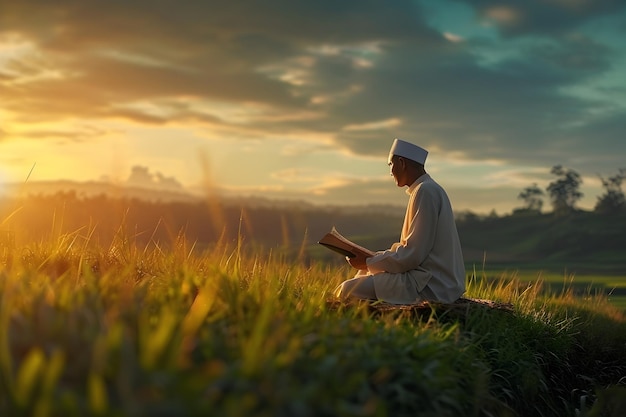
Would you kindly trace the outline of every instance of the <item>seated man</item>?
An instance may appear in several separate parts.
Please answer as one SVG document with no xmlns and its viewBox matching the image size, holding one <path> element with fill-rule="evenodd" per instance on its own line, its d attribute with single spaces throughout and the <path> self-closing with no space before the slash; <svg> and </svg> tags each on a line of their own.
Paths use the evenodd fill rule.
<svg viewBox="0 0 626 417">
<path fill-rule="evenodd" d="M 342 298 L 353 297 L 363 299 L 381 300 L 392 304 L 410 304 L 425 301 L 434 301 L 450 303 L 458 299 L 465 291 L 465 271 L 461 247 L 450 202 L 445 190 L 426 173 L 424 166 L 428 151 L 418 146 L 395 138 L 389 154 L 388 165 L 398 187 L 408 186 L 407 192 L 409 199 L 399 242 L 395 243 L 388 250 L 376 252 L 374 256 L 366 257 L 362 255 L 346 259 L 358 271 L 354 278 L 343 282 L 336 290 L 336 295 Z"/>
</svg>

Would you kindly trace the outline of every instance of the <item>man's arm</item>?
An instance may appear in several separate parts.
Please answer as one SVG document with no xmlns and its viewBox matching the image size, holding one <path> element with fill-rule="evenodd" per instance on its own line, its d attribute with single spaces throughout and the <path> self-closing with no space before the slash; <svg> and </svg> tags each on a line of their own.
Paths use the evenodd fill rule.
<svg viewBox="0 0 626 417">
<path fill-rule="evenodd" d="M 373 274 L 383 272 L 399 273 L 418 268 L 428 255 L 434 243 L 436 237 L 437 221 L 440 203 L 437 194 L 428 188 L 422 188 L 410 202 L 406 215 L 410 220 L 408 230 L 403 230 L 402 238 L 405 244 L 395 245 L 389 250 L 377 253 L 369 262 L 368 269 Z"/>
</svg>

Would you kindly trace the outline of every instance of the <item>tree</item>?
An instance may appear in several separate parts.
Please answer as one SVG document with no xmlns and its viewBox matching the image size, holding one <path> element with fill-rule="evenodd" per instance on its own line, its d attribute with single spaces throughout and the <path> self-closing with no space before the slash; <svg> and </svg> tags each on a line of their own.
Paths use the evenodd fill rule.
<svg viewBox="0 0 626 417">
<path fill-rule="evenodd" d="M 626 210 L 626 199 L 624 193 L 621 188 L 621 184 L 626 177 L 626 169 L 621 168 L 617 174 L 606 179 L 601 176 L 600 177 L 605 193 L 599 197 L 595 207 L 595 212 L 602 214 L 615 214 Z"/>
<path fill-rule="evenodd" d="M 532 186 L 527 187 L 518 195 L 518 199 L 523 200 L 525 205 L 523 208 L 524 211 L 528 211 L 540 213 L 543 206 L 543 201 L 542 197 L 544 193 L 537 185 L 535 182 Z"/>
<path fill-rule="evenodd" d="M 550 172 L 560 178 L 550 183 L 547 188 L 553 208 L 554 213 L 560 215 L 569 213 L 574 210 L 575 203 L 583 197 L 583 193 L 578 190 L 583 181 L 579 174 L 575 171 L 570 169 L 565 169 L 560 165 L 555 165 Z"/>
</svg>

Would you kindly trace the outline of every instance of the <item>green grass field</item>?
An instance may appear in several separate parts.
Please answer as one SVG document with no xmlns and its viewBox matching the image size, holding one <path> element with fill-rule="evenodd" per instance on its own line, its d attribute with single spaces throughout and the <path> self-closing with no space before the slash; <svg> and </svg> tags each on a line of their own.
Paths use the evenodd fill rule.
<svg viewBox="0 0 626 417">
<path fill-rule="evenodd" d="M 518 277 L 508 276 L 496 281 L 471 279 L 467 296 L 512 303 L 514 313 L 475 307 L 455 315 L 435 309 L 421 319 L 398 310 L 376 315 L 367 303 L 340 305 L 330 302 L 333 288 L 352 272 L 347 268 L 288 260 L 278 253 L 248 251 L 242 241 L 218 244 L 200 252 L 181 237 L 169 246 L 137 247 L 122 235 L 109 247 L 99 247 L 78 233 L 2 252 L 0 261 L 0 415 L 17 416 L 400 416 L 624 416 L 626 317 L 602 296 L 577 297 L 571 292 L 547 293 L 537 286 L 526 287 Z"/>
<path fill-rule="evenodd" d="M 495 270 L 476 271 L 476 276 L 493 280 L 518 280 L 524 285 L 539 285 L 548 293 L 570 293 L 582 299 L 588 298 L 592 296 L 598 298 L 606 298 L 608 302 L 621 309 L 626 311 L 626 276 L 616 275 L 589 274 L 585 273 L 581 274 L 562 272 L 564 273 L 547 272 L 539 270 L 521 270 L 493 269 Z"/>
</svg>

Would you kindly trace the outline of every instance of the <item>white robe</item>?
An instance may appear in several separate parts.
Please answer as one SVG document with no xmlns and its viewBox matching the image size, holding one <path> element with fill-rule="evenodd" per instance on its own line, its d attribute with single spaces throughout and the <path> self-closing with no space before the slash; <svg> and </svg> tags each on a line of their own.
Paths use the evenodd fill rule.
<svg viewBox="0 0 626 417">
<path fill-rule="evenodd" d="M 406 191 L 410 196 L 406 212 L 400 240 L 387 250 L 378 252 L 367 260 L 368 271 L 359 271 L 356 276 L 372 275 L 377 298 L 386 302 L 396 304 L 409 304 L 426 300 L 450 303 L 458 299 L 465 291 L 465 271 L 461 247 L 450 201 L 443 188 L 427 174 L 423 174 Z"/>
</svg>

